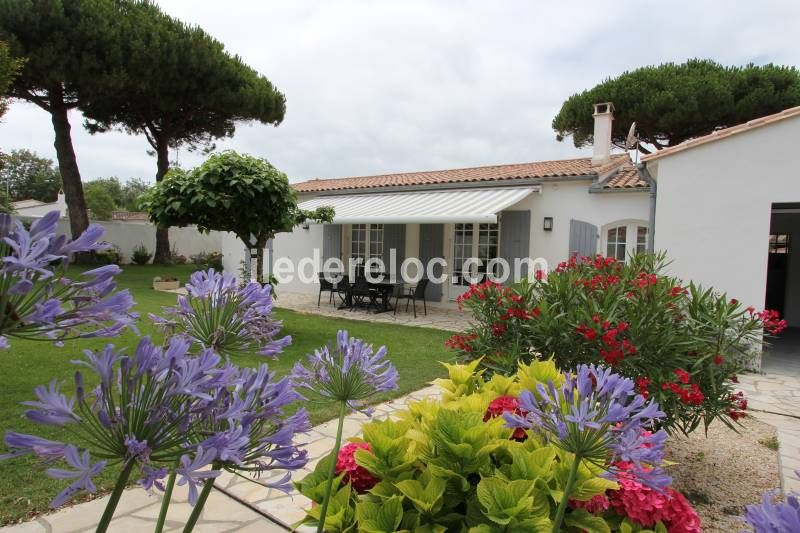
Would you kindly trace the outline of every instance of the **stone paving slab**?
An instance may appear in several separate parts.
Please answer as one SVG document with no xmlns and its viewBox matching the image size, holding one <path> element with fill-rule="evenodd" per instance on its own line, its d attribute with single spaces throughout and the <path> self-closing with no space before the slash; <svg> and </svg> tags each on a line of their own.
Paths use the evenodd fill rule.
<svg viewBox="0 0 800 533">
<path fill-rule="evenodd" d="M 305 510 L 311 506 L 311 501 L 294 490 L 288 495 L 279 491 L 266 489 L 240 477 L 224 473 L 217 479 L 216 486 L 266 513 L 276 521 L 289 527 L 300 521 L 305 515 Z M 294 479 L 300 479 L 312 471 L 320 459 L 330 453 L 333 448 L 338 424 L 335 419 L 313 428 L 307 436 L 306 448 L 309 452 L 309 462 L 304 469 L 295 475 Z M 439 396 L 441 390 L 436 386 L 430 386 L 407 395 L 376 406 L 372 419 L 384 419 L 390 417 L 396 412 L 406 408 L 408 400 L 419 400 Z M 354 413 L 346 417 L 343 427 L 343 440 L 359 435 L 362 424 L 368 421 L 368 417 L 360 413 Z M 300 527 L 297 531 L 313 531 L 313 529 Z"/>
<path fill-rule="evenodd" d="M 417 302 L 417 316 L 415 318 L 410 305 L 407 313 L 405 310 L 405 305 L 401 300 L 397 313 L 390 312 L 378 313 L 361 309 L 351 311 L 346 309 L 340 310 L 336 304 L 329 303 L 328 293 L 323 293 L 321 303 L 317 307 L 317 295 L 289 292 L 285 292 L 278 289 L 278 296 L 274 304 L 279 307 L 307 314 L 313 314 L 331 317 L 408 326 L 427 327 L 449 331 L 460 331 L 468 327 L 471 316 L 468 312 L 461 312 L 453 306 L 428 304 L 428 314 L 424 314 L 421 303 Z"/>
<path fill-rule="evenodd" d="M 194 531 L 198 533 L 220 533 L 250 531 L 259 531 L 265 533 L 285 533 L 285 529 L 219 491 L 215 490 L 210 495 Z M 109 495 L 94 500 L 57 511 L 51 514 L 41 516 L 30 522 L 0 528 L 0 533 L 90 533 L 94 531 L 107 503 Z M 115 533 L 142 533 L 154 530 L 161 504 L 160 494 L 151 494 L 140 488 L 133 488 L 125 491 L 118 505 L 115 516 L 108 530 Z M 191 512 L 191 507 L 187 500 L 187 486 L 175 486 L 164 532 L 181 532 Z"/>
<path fill-rule="evenodd" d="M 781 485 L 784 492 L 795 491 L 800 493 L 800 480 L 797 473 L 800 468 L 800 376 L 788 372 L 781 374 L 740 374 L 738 389 L 745 393 L 748 403 L 748 413 L 762 421 L 776 427 L 779 446 L 778 450 L 781 475 Z"/>
</svg>

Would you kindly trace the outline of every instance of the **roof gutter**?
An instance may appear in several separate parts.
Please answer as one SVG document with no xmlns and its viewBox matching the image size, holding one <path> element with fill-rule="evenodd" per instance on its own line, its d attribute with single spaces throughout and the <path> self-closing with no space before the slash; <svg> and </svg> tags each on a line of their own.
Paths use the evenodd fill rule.
<svg viewBox="0 0 800 533">
<path fill-rule="evenodd" d="M 646 164 L 642 164 L 639 169 L 641 173 L 650 184 L 649 204 L 649 236 L 647 244 L 647 252 L 651 254 L 654 253 L 655 230 L 657 194 L 657 182 L 651 175 L 648 170 Z"/>
</svg>

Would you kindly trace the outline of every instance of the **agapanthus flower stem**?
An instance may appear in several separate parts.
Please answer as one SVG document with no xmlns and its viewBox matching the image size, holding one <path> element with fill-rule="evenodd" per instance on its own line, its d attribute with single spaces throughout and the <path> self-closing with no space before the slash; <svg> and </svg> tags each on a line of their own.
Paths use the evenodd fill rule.
<svg viewBox="0 0 800 533">
<path fill-rule="evenodd" d="M 165 487 L 157 523 L 155 528 L 154 533 L 162 533 L 171 499 L 172 494 L 177 474 L 176 469 L 178 464 L 176 461 L 176 465 L 170 473 Z"/>
<path fill-rule="evenodd" d="M 135 460 L 128 460 L 121 471 L 102 516 L 97 526 L 96 533 L 104 533 L 107 531 L 123 492 L 126 488 L 129 477 L 135 464 Z"/>
<path fill-rule="evenodd" d="M 340 450 L 343 428 L 344 419 L 348 408 L 346 402 L 340 402 L 340 410 L 338 422 L 337 434 L 334 448 L 331 456 L 332 458 L 328 474 L 324 498 L 321 509 L 319 521 L 317 529 L 317 533 L 323 533 L 324 529 L 325 519 L 331 495 L 333 482 L 335 475 L 336 459 Z"/>
<path fill-rule="evenodd" d="M 558 533 L 561 531 L 561 527 L 569 500 L 576 481 L 579 467 L 582 459 L 580 454 L 575 454 L 571 467 L 569 476 L 566 484 L 564 488 L 564 492 L 560 502 L 554 519 L 552 533 Z"/>
<path fill-rule="evenodd" d="M 183 533 L 191 533 L 197 522 L 209 495 L 213 487 L 215 478 L 210 478 L 205 481 L 203 488 L 193 509 L 183 529 Z"/>
</svg>

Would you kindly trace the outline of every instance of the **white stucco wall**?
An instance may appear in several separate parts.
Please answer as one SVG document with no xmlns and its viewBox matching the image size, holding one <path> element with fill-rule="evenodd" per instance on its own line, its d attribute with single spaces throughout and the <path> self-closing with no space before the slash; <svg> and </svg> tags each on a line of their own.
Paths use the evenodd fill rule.
<svg viewBox="0 0 800 533">
<path fill-rule="evenodd" d="M 598 252 L 604 253 L 605 235 L 604 229 L 610 225 L 634 220 L 642 222 L 647 225 L 649 217 L 649 192 L 639 192 L 589 193 L 590 181 L 578 181 L 547 183 L 543 185 L 541 194 L 534 193 L 507 210 L 531 210 L 531 233 L 530 252 L 532 258 L 542 257 L 547 261 L 550 269 L 555 268 L 558 263 L 566 259 L 569 253 L 569 236 L 570 220 L 575 219 L 590 223 L 598 227 L 601 237 L 598 241 Z M 553 217 L 553 231 L 543 231 L 543 217 Z"/>
<path fill-rule="evenodd" d="M 800 175 L 797 164 L 797 146 L 800 139 L 800 117 L 794 117 L 677 153 L 649 163 L 648 168 L 658 184 L 655 241 L 656 250 L 666 250 L 672 259 L 671 270 L 681 278 L 712 286 L 745 303 L 760 308 L 764 306 L 767 268 L 768 240 L 772 202 L 800 202 Z"/>
<path fill-rule="evenodd" d="M 142 242 L 152 254 L 155 249 L 155 228 L 152 224 L 143 222 L 91 221 L 104 227 L 105 231 L 100 240 L 112 243 L 118 246 L 123 256 L 123 263 L 129 263 L 133 249 Z M 185 228 L 170 228 L 169 232 L 170 242 L 178 253 L 187 257 L 202 252 L 222 251 L 222 235 L 217 232 L 202 234 L 193 227 Z M 57 228 L 58 233 L 71 235 L 68 218 L 60 218 Z M 21 217 L 25 220 L 30 220 L 35 217 Z"/>
</svg>

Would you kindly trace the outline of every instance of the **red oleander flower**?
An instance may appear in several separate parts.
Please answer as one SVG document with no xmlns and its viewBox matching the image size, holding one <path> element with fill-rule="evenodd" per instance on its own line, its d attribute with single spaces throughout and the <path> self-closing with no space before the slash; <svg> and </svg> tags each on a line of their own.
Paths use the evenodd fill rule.
<svg viewBox="0 0 800 533">
<path fill-rule="evenodd" d="M 352 485 L 353 489 L 360 493 L 363 493 L 369 490 L 377 484 L 379 480 L 368 471 L 356 463 L 354 455 L 357 450 L 362 449 L 371 452 L 371 445 L 365 442 L 363 443 L 348 443 L 339 450 L 336 463 L 336 475 L 344 474 L 343 481 Z"/>
<path fill-rule="evenodd" d="M 713 360 L 714 364 L 718 365 L 722 365 L 724 362 L 724 358 L 722 355 L 718 354 L 714 356 Z"/>
<path fill-rule="evenodd" d="M 505 324 L 501 323 L 496 323 L 491 326 L 492 333 L 495 337 L 499 337 L 503 335 L 505 332 L 507 328 Z"/>
<path fill-rule="evenodd" d="M 689 384 L 690 382 L 690 377 L 691 377 L 689 373 L 682 369 L 676 369 L 673 373 L 677 376 L 679 381 L 684 384 Z"/>
<path fill-rule="evenodd" d="M 490 403 L 483 419 L 485 421 L 501 416 L 506 412 L 510 412 L 519 415 L 523 415 L 526 413 L 520 409 L 518 401 L 516 397 L 508 395 L 504 395 L 496 398 Z M 528 439 L 524 429 L 520 428 L 516 428 L 512 434 L 511 439 L 521 441 Z"/>
<path fill-rule="evenodd" d="M 636 379 L 637 388 L 637 392 L 645 398 L 645 399 L 649 399 L 649 393 L 648 388 L 651 383 L 651 381 L 648 377 L 642 376 Z"/>
<path fill-rule="evenodd" d="M 544 279 L 544 275 L 545 275 L 543 270 L 536 270 L 534 274 L 534 276 L 535 280 L 540 281 Z"/>
</svg>

